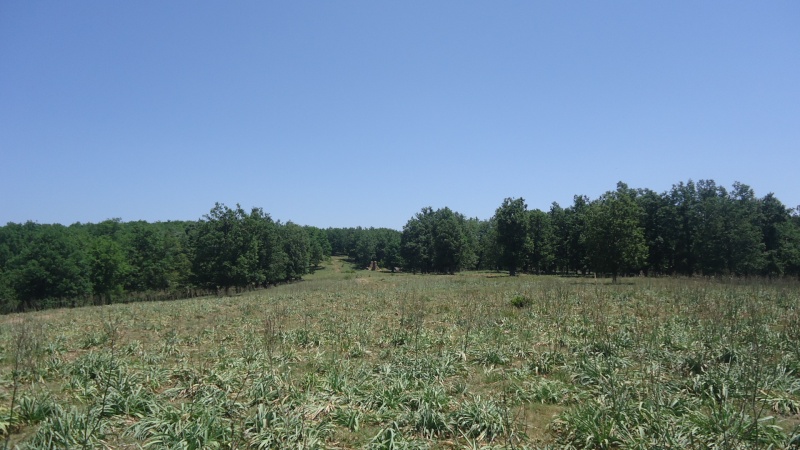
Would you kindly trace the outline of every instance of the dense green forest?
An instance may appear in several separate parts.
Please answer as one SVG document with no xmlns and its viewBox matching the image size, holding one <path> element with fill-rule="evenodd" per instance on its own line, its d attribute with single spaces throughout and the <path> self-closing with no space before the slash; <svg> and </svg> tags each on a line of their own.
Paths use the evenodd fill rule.
<svg viewBox="0 0 800 450">
<path fill-rule="evenodd" d="M 298 279 L 331 254 L 325 231 L 321 229 L 274 221 L 258 207 L 248 213 L 238 206 L 234 209 L 218 204 L 197 222 L 122 222 L 118 220 L 108 220 L 97 224 L 45 225 L 30 222 L 23 224 L 8 224 L 0 229 L 0 308 L 2 312 L 125 301 L 180 298 L 214 292 L 255 288 Z"/>
<path fill-rule="evenodd" d="M 199 221 L 146 223 L 109 220 L 96 224 L 50 225 L 31 222 L 20 224 L 10 223 L 0 229 L 0 312 L 128 301 L 188 297 L 213 292 L 250 289 L 299 279 L 331 255 L 345 255 L 362 268 L 375 261 L 383 268 L 420 273 L 449 273 L 476 269 L 545 274 L 598 274 L 616 277 L 627 274 L 666 275 L 800 277 L 800 211 L 785 207 L 772 193 L 758 199 L 750 187 L 736 182 L 729 191 L 711 180 L 681 182 L 662 194 L 648 189 L 632 189 L 623 183 L 593 200 L 579 194 L 568 208 L 554 202 L 548 211 L 529 210 L 523 199 L 506 198 L 490 219 L 468 218 L 445 207 L 437 210 L 426 207 L 409 219 L 401 231 L 383 228 L 319 228 L 275 221 L 259 207 L 247 211 L 217 204 Z"/>
</svg>

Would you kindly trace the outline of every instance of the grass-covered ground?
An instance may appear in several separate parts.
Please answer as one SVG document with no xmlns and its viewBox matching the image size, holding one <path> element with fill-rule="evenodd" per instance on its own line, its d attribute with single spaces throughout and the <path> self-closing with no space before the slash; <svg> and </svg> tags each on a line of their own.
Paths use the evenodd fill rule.
<svg viewBox="0 0 800 450">
<path fill-rule="evenodd" d="M 441 276 L 352 271 L 344 261 L 336 259 L 305 281 L 238 296 L 47 311 L 0 317 L 0 435 L 9 448 L 395 448 L 782 448 L 800 444 L 800 285 L 794 282 L 687 279 L 623 279 L 615 286 L 604 280 L 475 273 Z"/>
</svg>

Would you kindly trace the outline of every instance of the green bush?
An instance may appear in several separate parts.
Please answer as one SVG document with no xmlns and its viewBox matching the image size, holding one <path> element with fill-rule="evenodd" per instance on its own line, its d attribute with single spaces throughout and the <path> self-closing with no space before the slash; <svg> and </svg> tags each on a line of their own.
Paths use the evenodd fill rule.
<svg viewBox="0 0 800 450">
<path fill-rule="evenodd" d="M 517 308 L 523 308 L 531 306 L 533 302 L 533 300 L 527 297 L 520 295 L 516 295 L 518 296 L 513 297 L 511 301 L 511 305 Z"/>
</svg>

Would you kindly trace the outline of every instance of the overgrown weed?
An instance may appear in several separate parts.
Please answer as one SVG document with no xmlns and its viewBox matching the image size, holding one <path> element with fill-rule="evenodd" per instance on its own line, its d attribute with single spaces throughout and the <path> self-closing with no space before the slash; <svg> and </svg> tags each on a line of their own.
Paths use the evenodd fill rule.
<svg viewBox="0 0 800 450">
<path fill-rule="evenodd" d="M 626 448 L 789 447 L 796 438 L 800 398 L 800 294 L 797 283 L 695 279 L 632 279 L 626 284 L 610 285 L 590 280 L 527 276 L 490 278 L 480 275 L 359 277 L 359 273 L 329 271 L 305 282 L 233 297 L 105 306 L 1 317 L 2 383 L 0 387 L 0 432 L 6 447 L 114 447 L 347 448 Z M 548 426 L 530 426 L 537 410 L 552 411 Z"/>
</svg>

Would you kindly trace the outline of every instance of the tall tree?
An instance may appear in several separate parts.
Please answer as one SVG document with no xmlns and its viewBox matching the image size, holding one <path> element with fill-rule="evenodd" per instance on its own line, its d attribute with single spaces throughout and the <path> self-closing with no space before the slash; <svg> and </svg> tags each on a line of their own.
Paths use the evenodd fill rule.
<svg viewBox="0 0 800 450">
<path fill-rule="evenodd" d="M 627 190 L 627 186 L 619 182 L 617 191 L 607 192 L 596 201 L 591 204 L 587 212 L 587 225 L 585 235 L 585 240 L 592 265 L 597 272 L 610 273 L 615 284 L 619 274 L 624 270 L 637 269 L 643 266 L 647 257 L 647 248 L 640 219 L 643 215 L 641 208 Z"/>
<path fill-rule="evenodd" d="M 324 260 L 325 260 L 331 256 L 331 246 L 328 240 L 326 232 L 324 230 L 311 226 L 305 226 L 304 229 L 309 238 L 309 259 L 312 269 L 316 267 Z"/>
<path fill-rule="evenodd" d="M 150 224 L 142 221 L 126 223 L 126 232 L 122 242 L 126 253 L 129 269 L 126 279 L 126 289 L 132 291 L 158 291 L 179 288 L 187 285 L 189 281 L 191 268 L 186 239 L 186 230 L 191 227 L 189 222 L 162 222 Z"/>
<path fill-rule="evenodd" d="M 711 275 L 724 273 L 729 265 L 728 226 L 727 222 L 729 210 L 727 190 L 723 187 L 715 184 L 714 180 L 699 180 L 697 183 L 696 230 L 695 238 L 693 242 L 692 252 L 696 257 L 699 271 L 705 275 Z"/>
<path fill-rule="evenodd" d="M 480 250 L 481 230 L 483 221 L 477 218 L 464 219 L 465 246 L 462 264 L 463 269 L 468 270 L 474 270 L 478 268 L 480 259 Z"/>
<path fill-rule="evenodd" d="M 575 195 L 573 198 L 573 205 L 566 210 L 567 227 L 568 255 L 569 265 L 572 271 L 585 273 L 589 262 L 588 249 L 585 243 L 585 235 L 587 228 L 587 219 L 589 204 L 589 198 L 584 195 Z"/>
<path fill-rule="evenodd" d="M 277 255 L 275 236 L 271 235 L 271 219 L 258 208 L 254 208 L 249 216 L 238 204 L 235 210 L 218 203 L 195 227 L 190 235 L 193 252 L 193 275 L 197 284 L 211 288 L 223 288 L 253 286 L 276 281 L 269 278 L 276 276 L 291 278 L 307 272 L 300 268 L 307 265 L 307 238 L 304 231 L 300 229 L 303 239 L 299 245 L 284 245 L 282 251 L 288 254 L 287 247 L 294 251 L 288 263 Z M 293 232 L 277 235 L 279 242 L 286 244 L 286 238 L 295 237 Z M 279 259 L 284 265 L 279 269 L 272 266 Z M 293 257 L 298 257 L 302 261 L 296 261 Z"/>
<path fill-rule="evenodd" d="M 460 270 L 466 259 L 467 243 L 465 225 L 465 220 L 463 216 L 446 207 L 435 211 L 433 218 L 433 237 L 432 241 L 433 247 L 432 251 L 433 257 L 432 265 L 434 271 L 442 273 L 453 273 Z"/>
<path fill-rule="evenodd" d="M 252 235 L 252 239 L 257 243 L 257 265 L 259 273 L 255 282 L 265 287 L 287 279 L 286 270 L 288 257 L 284 250 L 283 239 L 280 232 L 280 224 L 275 222 L 260 208 L 253 208 L 246 221 L 248 232 Z"/>
<path fill-rule="evenodd" d="M 498 248 L 496 244 L 496 227 L 493 219 L 478 221 L 473 224 L 475 236 L 474 252 L 475 254 L 475 268 L 485 270 L 498 270 L 500 257 Z"/>
<path fill-rule="evenodd" d="M 528 219 L 527 206 L 523 198 L 506 198 L 495 213 L 494 218 L 496 229 L 496 242 L 500 250 L 500 264 L 508 270 L 510 276 L 516 276 L 518 268 L 523 264 L 525 256 L 529 249 L 530 238 L 529 233 L 530 223 Z"/>
<path fill-rule="evenodd" d="M 90 268 L 90 280 L 92 284 L 94 294 L 109 303 L 113 302 L 113 298 L 123 295 L 125 280 L 129 271 L 129 265 L 124 251 L 118 242 L 106 236 L 100 236 L 90 241 L 88 252 L 88 260 Z"/>
<path fill-rule="evenodd" d="M 779 244 L 778 257 L 781 263 L 785 275 L 793 275 L 800 279 L 800 207 L 797 207 L 788 222 L 783 223 L 778 226 L 778 231 L 780 243 Z"/>
<path fill-rule="evenodd" d="M 351 257 L 359 267 L 369 267 L 372 261 L 377 260 L 376 247 L 376 238 L 375 234 L 366 229 L 360 227 L 355 230 L 354 236 L 355 240 L 353 249 L 351 251 Z"/>
<path fill-rule="evenodd" d="M 672 250 L 672 270 L 677 273 L 691 276 L 698 271 L 699 264 L 697 240 L 698 240 L 700 224 L 699 199 L 696 184 L 690 179 L 687 183 L 680 182 L 672 187 L 668 195 L 673 214 L 668 218 L 668 229 L 670 246 Z"/>
<path fill-rule="evenodd" d="M 759 202 L 755 196 L 754 191 L 749 186 L 739 182 L 735 182 L 729 195 L 726 221 L 727 227 L 727 245 L 728 263 L 727 272 L 739 275 L 752 275 L 762 272 L 766 262 L 764 253 L 765 249 L 762 226 L 763 222 Z"/>
<path fill-rule="evenodd" d="M 530 239 L 532 252 L 528 254 L 527 261 L 530 270 L 534 271 L 538 274 L 551 271 L 555 260 L 554 247 L 554 236 L 553 229 L 550 217 L 547 213 L 537 209 L 529 212 L 530 227 Z"/>
<path fill-rule="evenodd" d="M 635 196 L 636 201 L 643 211 L 642 225 L 644 230 L 644 235 L 648 250 L 648 256 L 646 264 L 647 274 L 657 274 L 668 273 L 673 265 L 672 258 L 674 251 L 671 244 L 670 235 L 674 221 L 674 214 L 675 210 L 670 203 L 667 195 L 660 195 L 649 189 L 640 189 Z"/>
<path fill-rule="evenodd" d="M 401 255 L 405 264 L 406 270 L 412 271 L 413 273 L 420 272 L 426 273 L 432 270 L 433 213 L 432 207 L 424 207 L 422 210 L 409 220 L 403 228 L 401 239 Z"/>
<path fill-rule="evenodd" d="M 782 230 L 786 223 L 790 221 L 790 211 L 775 197 L 773 193 L 770 193 L 759 201 L 760 214 L 762 219 L 761 227 L 762 241 L 764 244 L 764 274 L 770 276 L 778 276 L 783 274 L 785 269 L 784 264 L 780 257 Z"/>
<path fill-rule="evenodd" d="M 309 239 L 302 227 L 291 222 L 288 222 L 280 228 L 283 244 L 284 253 L 286 254 L 286 280 L 289 281 L 299 279 L 308 272 L 309 266 Z"/>
<path fill-rule="evenodd" d="M 401 240 L 401 233 L 396 230 L 385 228 L 378 228 L 376 229 L 369 229 L 368 232 L 374 236 L 375 250 L 375 260 L 380 267 L 392 268 L 402 266 L 402 261 L 400 256 Z"/>
<path fill-rule="evenodd" d="M 553 249 L 554 265 L 557 271 L 568 272 L 570 267 L 569 260 L 569 242 L 568 238 L 569 234 L 569 227 L 566 210 L 560 206 L 557 202 L 553 202 L 547 214 L 553 231 L 553 239 L 552 243 Z"/>
<path fill-rule="evenodd" d="M 350 229 L 342 228 L 326 228 L 325 233 L 331 249 L 331 255 L 343 255 L 345 256 L 349 254 L 349 239 Z"/>
<path fill-rule="evenodd" d="M 19 303 L 18 307 L 22 310 L 34 309 L 44 306 L 44 300 L 54 300 L 75 299 L 88 296 L 92 293 L 90 270 L 86 254 L 74 231 L 60 225 L 41 225 L 29 222 L 23 226 L 23 241 L 18 253 L 8 261 L 7 268 L 11 286 Z"/>
<path fill-rule="evenodd" d="M 464 216 L 445 207 L 434 211 L 431 207 L 426 207 L 409 220 L 404 227 L 400 242 L 401 254 L 407 270 L 424 272 L 453 273 L 462 269 L 472 258 L 468 244 L 467 225 Z"/>
</svg>

